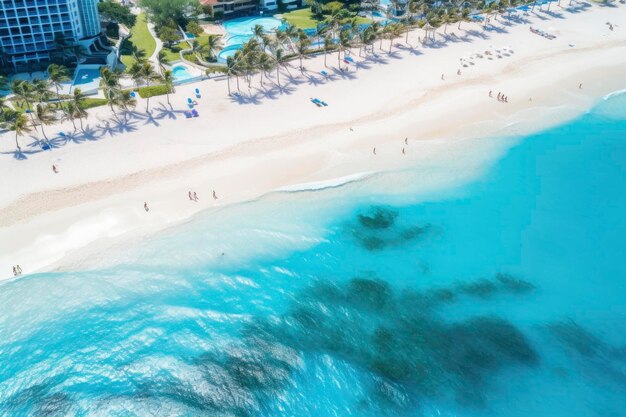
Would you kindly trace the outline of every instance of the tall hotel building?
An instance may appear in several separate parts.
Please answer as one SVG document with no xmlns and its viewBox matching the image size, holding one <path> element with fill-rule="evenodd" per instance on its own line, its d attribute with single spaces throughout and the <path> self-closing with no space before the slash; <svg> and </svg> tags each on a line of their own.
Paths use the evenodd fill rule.
<svg viewBox="0 0 626 417">
<path fill-rule="evenodd" d="M 0 64 L 11 70 L 23 70 L 38 65 L 44 65 L 51 60 L 51 52 L 55 50 L 55 37 L 62 35 L 67 44 L 76 44 L 83 40 L 98 36 L 101 31 L 97 7 L 98 0 L 0 0 Z"/>
</svg>

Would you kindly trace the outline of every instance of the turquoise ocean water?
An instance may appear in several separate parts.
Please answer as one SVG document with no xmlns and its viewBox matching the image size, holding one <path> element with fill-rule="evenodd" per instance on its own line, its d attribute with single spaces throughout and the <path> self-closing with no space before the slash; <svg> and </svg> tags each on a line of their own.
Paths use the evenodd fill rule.
<svg viewBox="0 0 626 417">
<path fill-rule="evenodd" d="M 293 198 L 276 196 L 204 215 L 120 254 L 111 254 L 109 264 L 90 271 L 39 274 L 0 284 L 0 416 L 387 416 L 626 417 L 626 95 L 617 95 L 570 123 L 526 137 L 509 140 L 512 146 L 475 180 L 417 197 L 368 192 L 367 181 L 332 190 L 305 193 Z M 417 182 L 424 173 L 408 171 L 399 174 Z"/>
</svg>

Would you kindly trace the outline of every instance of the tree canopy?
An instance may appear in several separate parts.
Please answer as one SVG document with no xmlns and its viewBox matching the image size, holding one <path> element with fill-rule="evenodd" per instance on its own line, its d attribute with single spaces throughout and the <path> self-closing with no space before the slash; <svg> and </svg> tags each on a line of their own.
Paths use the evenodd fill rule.
<svg viewBox="0 0 626 417">
<path fill-rule="evenodd" d="M 114 2 L 111 0 L 106 0 L 106 1 L 98 3 L 98 11 L 103 20 L 122 24 L 130 28 L 135 24 L 136 20 L 136 16 L 131 12 L 130 8 Z"/>
<path fill-rule="evenodd" d="M 202 8 L 200 5 L 199 0 L 140 0 L 140 5 L 147 10 L 149 16 L 153 23 L 157 25 L 162 24 L 171 19 L 183 27 L 191 20 L 195 20 L 198 15 L 202 13 Z"/>
</svg>

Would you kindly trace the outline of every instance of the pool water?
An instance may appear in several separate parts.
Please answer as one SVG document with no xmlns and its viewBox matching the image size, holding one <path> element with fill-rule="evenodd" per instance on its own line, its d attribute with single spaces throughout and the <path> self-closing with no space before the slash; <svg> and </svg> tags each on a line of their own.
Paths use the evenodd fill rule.
<svg viewBox="0 0 626 417">
<path fill-rule="evenodd" d="M 283 25 L 281 21 L 272 17 L 245 17 L 229 20 L 224 23 L 224 28 L 226 31 L 226 41 L 224 49 L 218 55 L 218 62 L 225 62 L 227 57 L 234 55 L 237 50 L 252 37 L 253 29 L 256 25 L 261 25 L 265 32 L 271 32 Z"/>
<path fill-rule="evenodd" d="M 100 74 L 99 69 L 91 68 L 86 69 L 82 68 L 84 69 L 79 69 L 76 73 L 73 84 L 77 86 L 84 85 L 92 83 L 100 78 Z"/>
<path fill-rule="evenodd" d="M 195 39 L 195 35 L 189 32 L 185 32 L 186 37 L 189 39 Z"/>
<path fill-rule="evenodd" d="M 173 76 L 175 81 L 180 81 L 192 78 L 195 76 L 189 72 L 188 68 L 182 65 L 175 65 L 172 69 Z"/>
</svg>

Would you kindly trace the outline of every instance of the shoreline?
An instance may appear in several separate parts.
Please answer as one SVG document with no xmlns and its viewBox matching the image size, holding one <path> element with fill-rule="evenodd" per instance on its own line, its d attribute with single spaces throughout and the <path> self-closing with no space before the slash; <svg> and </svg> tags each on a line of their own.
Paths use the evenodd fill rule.
<svg viewBox="0 0 626 417">
<path fill-rule="evenodd" d="M 159 120 L 158 126 L 139 126 L 134 130 L 81 145 L 69 144 L 48 154 L 36 154 L 21 162 L 0 154 L 3 191 L 0 201 L 0 278 L 9 276 L 11 265 L 20 264 L 26 274 L 54 269 L 72 254 L 88 253 L 86 247 L 124 239 L 139 239 L 187 221 L 200 212 L 256 199 L 273 192 L 287 191 L 295 187 L 336 182 L 363 173 L 398 171 L 473 151 L 472 138 L 526 134 L 557 125 L 584 112 L 608 94 L 626 87 L 626 9 L 595 6 L 579 15 L 569 14 L 566 19 L 548 21 L 559 30 L 558 45 L 528 33 L 528 25 L 519 25 L 489 39 L 437 49 L 422 48 L 423 56 L 406 55 L 379 67 L 357 70 L 355 77 L 317 85 L 304 80 L 277 100 L 268 99 L 260 104 L 235 104 L 226 97 L 226 81 L 202 81 L 203 99 L 199 100 L 200 119 Z M 454 78 L 459 56 L 493 42 L 513 45 L 514 55 L 491 62 L 475 60 L 475 68 L 462 68 L 463 76 Z M 505 90 L 513 99 L 507 105 L 485 97 L 490 87 Z M 608 18 L 617 23 L 615 32 L 592 36 Z M 197 84 L 180 87 L 172 100 L 181 103 Z M 307 97 L 319 95 L 331 105 L 327 108 L 315 108 Z M 61 158 L 61 175 L 54 177 L 50 171 L 51 158 Z M 307 68 L 323 68 L 323 55 L 306 61 Z M 200 203 L 190 203 L 186 196 L 188 190 L 199 191 Z M 279 127 L 268 122 L 278 120 L 273 112 L 290 115 Z M 92 122 L 107 117 L 107 109 L 92 112 Z M 400 154 L 403 137 L 409 137 L 408 155 Z M 442 68 L 450 68 L 448 76 L 453 82 L 438 79 Z M 4 133 L 0 151 L 7 152 L 10 136 Z M 207 142 L 204 132 L 214 135 L 224 141 Z M 150 213 L 143 212 L 142 201 L 149 201 Z M 211 200 L 211 190 L 216 190 L 219 200 Z M 370 154 L 373 147 L 380 149 L 375 158 Z M 166 98 L 152 98 L 155 105 Z M 584 89 L 576 89 L 582 79 Z"/>
</svg>

